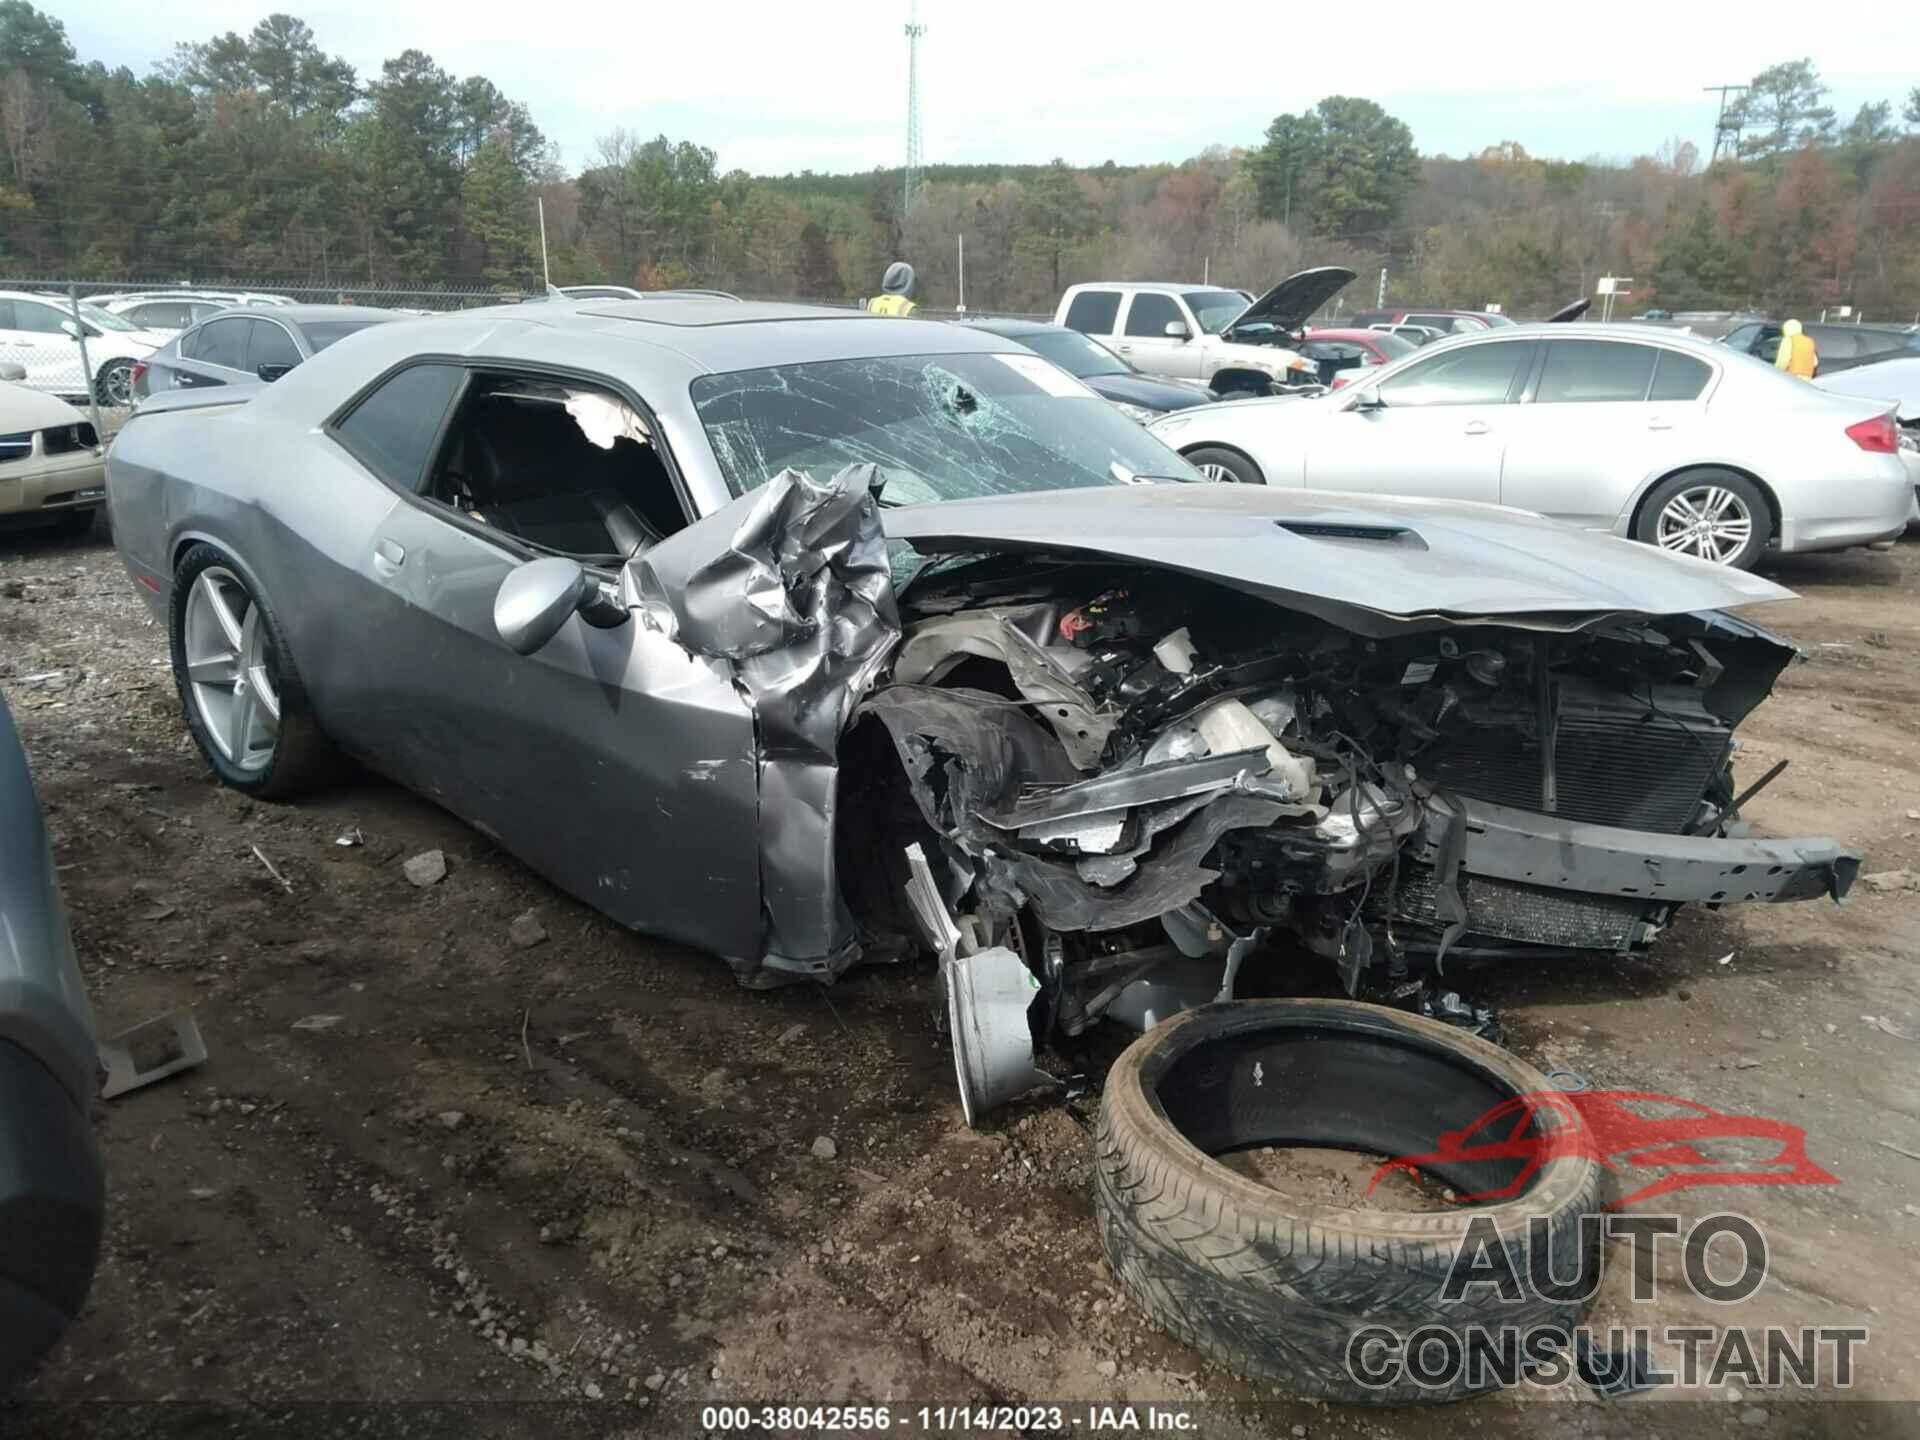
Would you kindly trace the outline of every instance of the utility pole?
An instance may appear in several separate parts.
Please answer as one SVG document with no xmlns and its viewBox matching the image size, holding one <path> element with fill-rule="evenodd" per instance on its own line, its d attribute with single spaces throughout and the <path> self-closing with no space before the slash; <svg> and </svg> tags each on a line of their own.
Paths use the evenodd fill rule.
<svg viewBox="0 0 1920 1440">
<path fill-rule="evenodd" d="M 1386 294 L 1388 271 L 1387 267 L 1382 266 L 1379 273 L 1376 301 L 1376 308 L 1384 308 Z"/>
<path fill-rule="evenodd" d="M 1719 98 L 1712 151 L 1708 168 L 1722 157 L 1723 149 L 1728 159 L 1737 158 L 1743 122 L 1738 104 L 1730 102 L 1729 96 L 1743 96 L 1750 87 L 1746 85 L 1703 86 L 1703 93 L 1717 93 Z"/>
<path fill-rule="evenodd" d="M 917 0 L 912 0 L 909 20 L 905 28 L 909 49 L 906 157 L 902 216 L 910 213 L 917 199 L 921 185 L 922 147 L 918 77 L 918 52 L 920 40 L 926 32 L 926 27 L 918 21 Z"/>
</svg>

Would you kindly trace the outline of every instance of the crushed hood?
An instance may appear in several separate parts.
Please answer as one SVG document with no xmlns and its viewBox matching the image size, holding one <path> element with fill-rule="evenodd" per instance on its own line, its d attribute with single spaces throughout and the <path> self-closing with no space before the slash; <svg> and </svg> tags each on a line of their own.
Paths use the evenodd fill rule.
<svg viewBox="0 0 1920 1440">
<path fill-rule="evenodd" d="M 1267 325 L 1290 332 L 1301 328 L 1314 313 L 1355 278 L 1357 272 L 1341 266 L 1323 266 L 1299 272 L 1284 279 L 1254 301 L 1225 328 L 1224 337 L 1231 340 L 1239 327 L 1255 324 Z"/>
<path fill-rule="evenodd" d="M 1114 558 L 1193 575 L 1305 611 L 1360 633 L 1382 635 L 1421 621 L 1502 623 L 1557 630 L 1577 630 L 1611 616 L 1680 614 L 1792 597 L 1792 592 L 1755 576 L 1499 506 L 1228 485 L 1139 484 L 921 504 L 882 512 L 886 535 L 926 553 L 1019 550 Z"/>
</svg>

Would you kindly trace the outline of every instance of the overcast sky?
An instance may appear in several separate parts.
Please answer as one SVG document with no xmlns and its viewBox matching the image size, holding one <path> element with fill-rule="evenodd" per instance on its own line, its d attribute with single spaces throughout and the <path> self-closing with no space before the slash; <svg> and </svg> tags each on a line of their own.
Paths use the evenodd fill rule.
<svg viewBox="0 0 1920 1440">
<path fill-rule="evenodd" d="M 1920 0 L 1824 0 L 1818 5 L 1709 0 L 1628 1 L 1574 12 L 1550 3 L 1400 3 L 1172 7 L 1129 0 L 921 0 L 923 145 L 927 162 L 1046 161 L 1057 154 L 1078 165 L 1182 159 L 1213 143 L 1254 145 L 1274 114 L 1306 108 L 1327 94 L 1369 95 L 1408 123 L 1422 152 L 1461 155 L 1510 138 L 1536 154 L 1572 158 L 1645 154 L 1675 135 L 1710 149 L 1715 100 L 1701 86 L 1743 81 L 1771 62 L 1811 55 L 1844 122 L 1863 101 L 1900 98 L 1920 80 Z M 571 171 L 590 159 L 595 138 L 616 127 L 695 140 L 717 150 L 722 169 L 847 171 L 900 163 L 904 156 L 907 0 L 739 0 L 723 5 L 654 0 L 505 5 L 494 0 L 382 0 L 377 9 L 328 1 L 287 6 L 311 24 L 321 45 L 375 76 L 383 58 L 416 46 L 457 75 L 482 73 L 529 107 Z M 82 56 L 144 72 L 176 43 L 249 27 L 274 7 L 266 0 L 172 0 L 164 5 L 52 4 Z"/>
</svg>

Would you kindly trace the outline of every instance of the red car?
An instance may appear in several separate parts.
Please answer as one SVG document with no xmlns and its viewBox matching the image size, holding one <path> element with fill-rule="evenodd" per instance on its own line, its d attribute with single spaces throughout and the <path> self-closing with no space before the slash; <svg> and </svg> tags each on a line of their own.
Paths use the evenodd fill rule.
<svg viewBox="0 0 1920 1440">
<path fill-rule="evenodd" d="M 1309 328 L 1303 332 L 1301 342 L 1294 347 L 1298 353 L 1318 366 L 1320 383 L 1337 389 L 1357 377 L 1351 372 L 1382 365 L 1414 352 L 1418 347 L 1402 337 L 1382 331 L 1346 328 Z"/>
<path fill-rule="evenodd" d="M 1499 1200 L 1518 1194 L 1545 1161 L 1565 1155 L 1585 1155 L 1626 1177 L 1634 1170 L 1670 1171 L 1608 1205 L 1612 1209 L 1695 1186 L 1729 1185 L 1837 1184 L 1839 1179 L 1806 1156 L 1804 1129 L 1766 1118 L 1730 1115 L 1675 1097 L 1628 1091 L 1554 1092 L 1525 1093 L 1493 1107 L 1464 1130 L 1441 1133 L 1434 1153 L 1394 1158 L 1376 1170 L 1368 1190 L 1392 1171 L 1439 1170 L 1482 1162 L 1520 1161 L 1515 1177 L 1497 1188 L 1458 1196 L 1463 1201 Z M 1755 1141 L 1778 1146 L 1772 1158 L 1716 1160 L 1702 1154 L 1697 1142 L 1724 1139 Z M 1628 1107 L 1662 1107 L 1670 1113 L 1648 1115 Z"/>
</svg>

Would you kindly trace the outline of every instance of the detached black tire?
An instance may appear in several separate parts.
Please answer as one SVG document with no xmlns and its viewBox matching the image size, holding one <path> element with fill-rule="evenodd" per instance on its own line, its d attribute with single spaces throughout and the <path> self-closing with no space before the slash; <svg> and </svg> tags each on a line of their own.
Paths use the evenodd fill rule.
<svg viewBox="0 0 1920 1440">
<path fill-rule="evenodd" d="M 1253 485 L 1265 485 L 1264 475 L 1254 462 L 1239 452 L 1219 447 L 1203 446 L 1185 453 L 1185 458 L 1209 479 L 1222 483 L 1237 483 Z"/>
<path fill-rule="evenodd" d="M 1751 569 L 1765 553 L 1772 536 L 1772 517 L 1762 491 L 1752 480 L 1728 469 L 1702 468 L 1671 476 L 1652 487 L 1640 508 L 1634 539 L 1677 553 L 1740 569 Z"/>
<path fill-rule="evenodd" d="M 1442 1288 L 1473 1222 L 1491 1220 L 1519 1266 L 1526 1266 L 1529 1222 L 1545 1220 L 1554 1278 L 1594 1277 L 1601 1257 L 1583 1242 L 1579 1217 L 1599 1210 L 1600 1166 L 1582 1155 L 1548 1158 L 1514 1199 L 1435 1212 L 1357 1210 L 1293 1200 L 1220 1164 L 1211 1156 L 1260 1145 L 1300 1145 L 1368 1151 L 1392 1157 L 1431 1153 L 1442 1130 L 1463 1130 L 1504 1099 L 1552 1089 L 1540 1073 L 1503 1050 L 1453 1028 L 1399 1011 L 1346 1001 L 1286 1000 L 1215 1004 L 1186 1012 L 1148 1032 L 1125 1051 L 1108 1075 L 1095 1142 L 1094 1209 L 1102 1246 L 1121 1286 L 1168 1333 L 1239 1373 L 1306 1396 L 1347 1403 L 1398 1404 L 1455 1400 L 1473 1391 L 1464 1377 L 1429 1389 L 1398 1372 L 1381 1388 L 1363 1384 L 1348 1371 L 1348 1346 L 1356 1331 L 1382 1325 L 1405 1338 L 1432 1325 L 1463 1339 L 1468 1329 L 1572 1330 L 1587 1302 L 1544 1300 L 1525 1283 L 1516 1301 L 1481 1283 L 1449 1301 Z M 1495 1189 L 1513 1177 L 1486 1162 L 1438 1177 L 1466 1194 Z"/>
<path fill-rule="evenodd" d="M 217 777 L 229 787 L 267 800 L 291 799 L 337 778 L 345 764 L 314 716 L 273 606 L 230 557 L 212 544 L 201 543 L 188 551 L 174 573 L 169 619 L 172 666 L 188 729 Z M 250 698 L 251 717 L 236 708 L 240 697 Z"/>
</svg>

